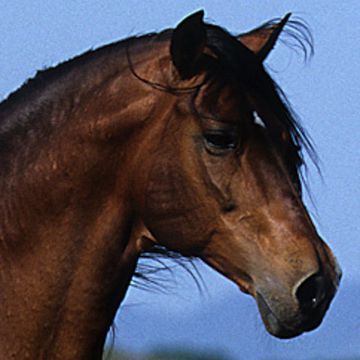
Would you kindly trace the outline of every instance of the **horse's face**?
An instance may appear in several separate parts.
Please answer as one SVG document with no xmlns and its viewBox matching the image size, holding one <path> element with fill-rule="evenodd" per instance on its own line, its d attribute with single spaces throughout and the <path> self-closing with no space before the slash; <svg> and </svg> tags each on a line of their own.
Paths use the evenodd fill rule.
<svg viewBox="0 0 360 360">
<path fill-rule="evenodd" d="M 298 188 L 299 183 L 296 166 L 287 158 L 297 150 L 285 129 L 282 134 L 282 140 L 275 144 L 270 132 L 255 115 L 249 99 L 230 79 L 219 87 L 216 79 L 202 87 L 194 103 L 201 116 L 194 114 L 189 105 L 189 96 L 180 96 L 162 134 L 161 143 L 157 148 L 147 180 L 143 213 L 145 223 L 158 243 L 170 249 L 189 255 L 198 256 L 215 269 L 236 283 L 243 291 L 252 295 L 256 300 L 264 322 L 269 332 L 278 337 L 291 337 L 318 327 L 338 285 L 340 273 L 333 255 L 318 235 L 302 202 Z M 220 72 L 217 79 L 226 79 L 227 75 Z"/>
</svg>

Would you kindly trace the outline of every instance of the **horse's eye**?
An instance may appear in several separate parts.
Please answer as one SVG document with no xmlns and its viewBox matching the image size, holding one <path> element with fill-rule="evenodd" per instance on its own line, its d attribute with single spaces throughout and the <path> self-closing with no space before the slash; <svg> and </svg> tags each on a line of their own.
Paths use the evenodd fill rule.
<svg viewBox="0 0 360 360">
<path fill-rule="evenodd" d="M 215 130 L 217 131 L 210 131 L 206 132 L 203 136 L 204 136 L 205 144 L 210 151 L 212 150 L 219 151 L 235 149 L 237 147 L 238 143 L 238 136 L 235 132 L 219 130 Z"/>
</svg>

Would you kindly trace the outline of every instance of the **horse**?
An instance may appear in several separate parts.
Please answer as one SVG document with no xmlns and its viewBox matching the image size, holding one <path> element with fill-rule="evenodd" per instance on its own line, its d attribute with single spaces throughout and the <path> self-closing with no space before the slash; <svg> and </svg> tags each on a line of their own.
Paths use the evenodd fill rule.
<svg viewBox="0 0 360 360">
<path fill-rule="evenodd" d="M 202 9 L 185 18 L 174 29 L 126 39 L 88 52 L 52 68 L 43 70 L 0 103 L 0 214 L 0 359 L 101 359 L 106 336 L 117 310 L 124 298 L 141 256 L 159 247 L 183 256 L 198 258 L 236 284 L 240 290 L 254 298 L 267 331 L 277 338 L 292 338 L 319 326 L 339 285 L 341 270 L 332 252 L 319 235 L 302 200 L 302 169 L 305 151 L 314 147 L 290 107 L 283 92 L 266 71 L 264 62 L 284 28 L 297 27 L 288 15 L 281 20 L 272 21 L 237 37 L 219 26 L 205 22 Z"/>
</svg>

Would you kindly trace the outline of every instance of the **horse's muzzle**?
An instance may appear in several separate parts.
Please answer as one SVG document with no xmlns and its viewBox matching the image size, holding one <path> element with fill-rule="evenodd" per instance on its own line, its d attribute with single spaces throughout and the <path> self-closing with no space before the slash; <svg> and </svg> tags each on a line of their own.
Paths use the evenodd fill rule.
<svg viewBox="0 0 360 360">
<path fill-rule="evenodd" d="M 277 300 L 266 291 L 267 295 L 258 290 L 255 296 L 262 319 L 268 332 L 274 336 L 283 339 L 295 337 L 301 334 L 315 329 L 320 325 L 329 306 L 336 292 L 341 276 L 340 272 L 334 283 L 329 281 L 321 274 L 313 274 L 300 283 L 294 291 L 294 296 L 289 300 L 290 304 L 285 302 L 283 298 L 281 300 Z"/>
</svg>

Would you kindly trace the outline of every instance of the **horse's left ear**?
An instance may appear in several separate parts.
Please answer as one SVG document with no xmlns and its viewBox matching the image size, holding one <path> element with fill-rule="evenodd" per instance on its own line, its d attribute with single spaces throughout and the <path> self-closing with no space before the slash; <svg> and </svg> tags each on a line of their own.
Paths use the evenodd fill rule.
<svg viewBox="0 0 360 360">
<path fill-rule="evenodd" d="M 248 48 L 256 55 L 261 62 L 265 60 L 265 59 L 273 48 L 280 34 L 291 15 L 289 12 L 281 21 L 276 24 L 266 27 L 261 27 L 253 30 L 247 33 L 240 35 L 238 39 Z"/>
<path fill-rule="evenodd" d="M 206 42 L 206 29 L 203 22 L 204 12 L 205 11 L 201 10 L 187 17 L 174 29 L 171 41 L 170 52 L 172 60 L 178 72 L 183 79 L 189 78 L 195 74 L 200 56 L 202 55 Z"/>
</svg>

